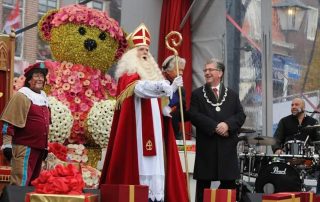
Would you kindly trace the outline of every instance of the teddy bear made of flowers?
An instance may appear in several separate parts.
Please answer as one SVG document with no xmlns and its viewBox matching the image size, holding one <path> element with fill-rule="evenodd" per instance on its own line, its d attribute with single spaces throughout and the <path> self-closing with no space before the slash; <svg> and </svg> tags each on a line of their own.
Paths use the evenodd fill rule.
<svg viewBox="0 0 320 202">
<path fill-rule="evenodd" d="M 49 71 L 47 78 L 48 92 L 52 115 L 52 123 L 50 127 L 50 134 L 49 141 L 62 143 L 67 139 L 67 143 L 72 143 L 83 144 L 93 140 L 94 142 L 102 147 L 106 147 L 112 122 L 115 101 L 113 97 L 116 91 L 116 84 L 112 77 L 105 72 L 120 58 L 127 48 L 127 43 L 124 32 L 119 25 L 117 21 L 109 17 L 107 13 L 81 5 L 70 5 L 56 10 L 48 11 L 42 18 L 38 24 L 38 30 L 41 38 L 49 43 L 54 61 L 48 60 L 44 62 Z"/>
</svg>

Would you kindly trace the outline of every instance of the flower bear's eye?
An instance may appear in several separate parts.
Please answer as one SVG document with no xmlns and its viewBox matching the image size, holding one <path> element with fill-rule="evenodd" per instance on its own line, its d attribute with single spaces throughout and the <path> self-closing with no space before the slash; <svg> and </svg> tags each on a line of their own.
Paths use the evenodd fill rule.
<svg viewBox="0 0 320 202">
<path fill-rule="evenodd" d="M 86 33 L 86 29 L 84 27 L 80 27 L 78 30 L 78 31 L 81 35 L 85 35 Z"/>
<path fill-rule="evenodd" d="M 101 40 L 105 40 L 107 36 L 105 32 L 101 32 L 103 33 L 100 33 L 99 37 Z"/>
</svg>

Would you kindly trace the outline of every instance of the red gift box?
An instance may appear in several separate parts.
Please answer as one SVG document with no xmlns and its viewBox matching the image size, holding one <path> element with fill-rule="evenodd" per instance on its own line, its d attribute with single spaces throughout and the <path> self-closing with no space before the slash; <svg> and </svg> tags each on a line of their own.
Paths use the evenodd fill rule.
<svg viewBox="0 0 320 202">
<path fill-rule="evenodd" d="M 314 201 L 312 202 L 320 202 L 320 195 L 315 195 L 314 197 Z"/>
<path fill-rule="evenodd" d="M 27 193 L 25 198 L 25 202 L 44 202 L 42 201 L 51 202 L 69 202 L 73 201 L 82 202 L 98 202 L 98 196 L 95 194 L 88 193 L 84 194 L 76 195 L 55 194 L 41 194 L 33 192 L 29 193 Z"/>
<path fill-rule="evenodd" d="M 101 201 L 120 202 L 148 202 L 148 186 L 138 185 L 123 185 L 117 184 L 119 185 L 109 184 L 103 184 L 100 186 L 101 200 Z"/>
<path fill-rule="evenodd" d="M 277 193 L 273 194 L 265 195 L 262 196 L 262 202 L 300 202 L 300 193 L 296 192 L 297 193 L 291 193 L 285 192 L 287 193 Z"/>
<path fill-rule="evenodd" d="M 235 202 L 236 200 L 236 190 L 234 189 L 204 189 L 204 193 L 203 202 Z"/>
<path fill-rule="evenodd" d="M 292 192 L 296 194 L 298 194 L 296 193 L 300 194 L 301 202 L 314 202 L 315 194 L 316 193 L 310 192 Z"/>
</svg>

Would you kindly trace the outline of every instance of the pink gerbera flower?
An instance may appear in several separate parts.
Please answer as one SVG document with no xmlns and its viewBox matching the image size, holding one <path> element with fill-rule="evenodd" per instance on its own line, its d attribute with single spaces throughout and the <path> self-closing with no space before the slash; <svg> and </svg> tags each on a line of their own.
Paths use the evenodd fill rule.
<svg viewBox="0 0 320 202">
<path fill-rule="evenodd" d="M 85 77 L 85 74 L 82 72 L 78 72 L 78 76 L 80 79 Z"/>
<path fill-rule="evenodd" d="M 77 120 L 81 119 L 80 118 L 80 113 L 78 112 L 77 111 L 74 115 L 74 119 Z"/>
<path fill-rule="evenodd" d="M 85 112 L 89 110 L 89 106 L 85 103 L 81 103 L 80 106 L 80 110 L 84 112 Z"/>
<path fill-rule="evenodd" d="M 68 83 L 70 84 L 74 84 L 76 80 L 75 76 L 70 76 L 68 79 Z"/>
<path fill-rule="evenodd" d="M 91 97 L 91 96 L 93 92 L 91 89 L 87 89 L 85 92 L 85 94 L 87 97 Z"/>
<path fill-rule="evenodd" d="M 90 85 L 90 81 L 89 80 L 85 80 L 84 82 L 83 80 L 83 85 L 86 86 Z"/>
<path fill-rule="evenodd" d="M 77 104 L 81 103 L 81 99 L 79 97 L 75 97 L 74 100 L 75 103 Z"/>
<path fill-rule="evenodd" d="M 70 88 L 70 84 L 68 83 L 64 83 L 62 87 L 64 91 L 68 91 Z"/>
</svg>

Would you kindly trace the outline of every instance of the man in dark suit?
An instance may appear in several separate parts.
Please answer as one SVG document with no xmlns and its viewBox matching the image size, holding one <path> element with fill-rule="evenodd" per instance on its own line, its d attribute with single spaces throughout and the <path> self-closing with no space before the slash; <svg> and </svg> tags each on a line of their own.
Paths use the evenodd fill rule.
<svg viewBox="0 0 320 202">
<path fill-rule="evenodd" d="M 224 64 L 215 59 L 211 59 L 205 64 L 204 73 L 206 84 L 194 90 L 191 97 L 190 116 L 191 122 L 196 128 L 196 155 L 194 169 L 194 177 L 197 181 L 196 190 L 196 202 L 203 202 L 203 192 L 205 188 L 210 188 L 211 181 L 220 181 L 220 189 L 235 189 L 236 185 L 235 180 L 240 178 L 237 156 L 237 144 L 238 140 L 237 133 L 245 121 L 246 116 L 241 105 L 238 94 L 230 89 L 225 87 L 222 81 L 225 69 Z"/>
</svg>

